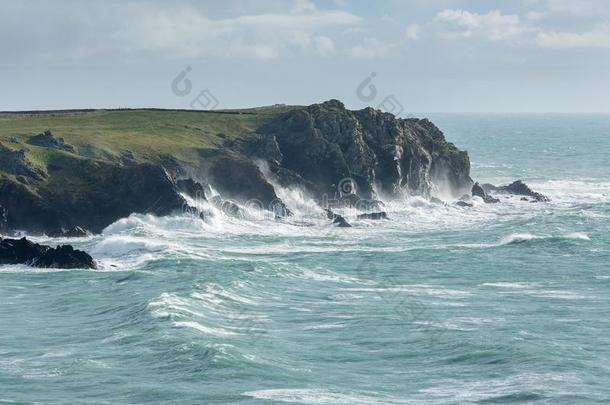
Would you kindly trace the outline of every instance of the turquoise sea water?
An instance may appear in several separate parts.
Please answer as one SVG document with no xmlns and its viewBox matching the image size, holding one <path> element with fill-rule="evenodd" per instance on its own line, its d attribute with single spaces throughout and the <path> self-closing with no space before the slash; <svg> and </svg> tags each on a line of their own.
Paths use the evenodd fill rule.
<svg viewBox="0 0 610 405">
<path fill-rule="evenodd" d="M 451 115 L 431 114 L 431 119 L 445 132 L 448 139 L 470 152 L 475 180 L 504 184 L 519 178 L 552 198 L 551 204 L 531 204 L 514 198 L 493 206 L 479 203 L 470 209 L 432 204 L 419 198 L 387 204 L 391 222 L 356 221 L 346 213 L 354 228 L 334 229 L 307 209 L 309 202 L 295 191 L 282 190 L 282 195 L 297 216 L 283 224 L 256 215 L 240 220 L 219 215 L 206 223 L 185 215 L 166 218 L 136 215 L 113 224 L 102 235 L 72 243 L 91 252 L 103 267 L 96 271 L 36 270 L 22 266 L 0 266 L 0 403 L 93 404 L 175 403 L 180 404 L 489 404 L 511 403 L 578 404 L 609 403 L 610 391 L 610 115 Z M 66 241 L 38 239 L 48 244 Z"/>
</svg>

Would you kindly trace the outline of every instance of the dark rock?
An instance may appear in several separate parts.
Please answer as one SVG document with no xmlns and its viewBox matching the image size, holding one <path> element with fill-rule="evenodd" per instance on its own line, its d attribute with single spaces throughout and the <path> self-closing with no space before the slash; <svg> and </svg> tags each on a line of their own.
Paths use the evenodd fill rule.
<svg viewBox="0 0 610 405">
<path fill-rule="evenodd" d="M 499 187 L 489 183 L 485 183 L 480 185 L 483 190 L 484 190 L 486 194 L 490 194 L 490 193 L 498 191 Z"/>
<path fill-rule="evenodd" d="M 475 183 L 472 188 L 471 192 L 472 196 L 476 196 L 480 197 L 484 199 L 488 196 L 487 195 L 483 188 L 478 184 L 480 183 Z"/>
<path fill-rule="evenodd" d="M 64 228 L 58 230 L 54 232 L 50 232 L 47 236 L 54 237 L 74 238 L 77 237 L 85 237 L 89 236 L 89 232 L 79 226 L 76 226 L 68 229 Z"/>
<path fill-rule="evenodd" d="M 498 190 L 499 192 L 525 196 L 532 198 L 537 202 L 549 202 L 550 200 L 549 198 L 543 195 L 532 190 L 524 183 L 520 179 L 506 186 L 499 187 Z"/>
<path fill-rule="evenodd" d="M 9 231 L 7 223 L 8 223 L 8 212 L 1 204 L 0 206 L 0 234 L 4 233 Z"/>
<path fill-rule="evenodd" d="M 525 201 L 526 202 L 530 200 L 526 197 L 523 197 L 519 200 L 521 201 Z"/>
<path fill-rule="evenodd" d="M 75 148 L 71 145 L 64 142 L 63 138 L 55 138 L 51 131 L 47 130 L 35 136 L 30 137 L 27 143 L 32 145 L 50 148 L 62 150 L 73 153 L 75 152 Z"/>
<path fill-rule="evenodd" d="M 18 239 L 0 239 L 0 265 L 13 264 L 26 264 L 34 267 L 55 268 L 86 268 L 95 269 L 96 265 L 91 256 L 82 251 L 73 249 L 71 245 L 64 245 L 53 248 L 28 241 L 26 238 Z"/>
<path fill-rule="evenodd" d="M 372 212 L 374 213 L 369 213 L 361 214 L 356 217 L 359 219 L 369 219 L 373 220 L 388 219 L 387 213 L 385 212 Z"/>
<path fill-rule="evenodd" d="M 340 227 L 351 227 L 351 225 L 347 222 L 343 216 L 336 214 L 329 209 L 324 210 L 328 219 L 332 220 L 334 224 L 336 224 Z"/>
<path fill-rule="evenodd" d="M 465 202 L 465 201 L 460 200 L 455 203 L 457 206 L 464 207 L 473 207 L 474 205 L 470 203 Z"/>
<path fill-rule="evenodd" d="M 471 192 L 473 196 L 477 196 L 481 198 L 482 198 L 485 203 L 498 203 L 500 200 L 496 198 L 489 196 L 485 191 L 479 184 L 480 183 L 475 183 L 472 188 Z"/>
<path fill-rule="evenodd" d="M 430 200 L 431 203 L 443 205 L 446 203 L 440 199 L 436 197 L 431 197 Z"/>
</svg>

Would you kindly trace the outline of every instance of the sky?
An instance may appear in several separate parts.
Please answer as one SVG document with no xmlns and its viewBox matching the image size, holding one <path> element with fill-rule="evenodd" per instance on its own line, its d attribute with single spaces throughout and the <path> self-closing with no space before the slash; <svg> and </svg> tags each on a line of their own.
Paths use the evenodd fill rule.
<svg viewBox="0 0 610 405">
<path fill-rule="evenodd" d="M 290 0 L 156 1 L 0 0 L 0 110 L 140 107 L 218 109 L 280 104 L 309 104 L 335 98 L 356 109 L 372 106 L 404 116 L 421 112 L 610 112 L 610 0 L 377 0 Z"/>
</svg>

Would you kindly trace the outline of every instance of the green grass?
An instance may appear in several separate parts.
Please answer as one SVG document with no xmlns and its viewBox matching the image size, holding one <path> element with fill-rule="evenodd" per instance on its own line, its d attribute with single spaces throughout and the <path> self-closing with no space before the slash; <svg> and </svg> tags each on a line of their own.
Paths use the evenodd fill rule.
<svg viewBox="0 0 610 405">
<path fill-rule="evenodd" d="M 196 162 L 202 155 L 220 147 L 226 139 L 234 139 L 246 136 L 277 115 L 294 107 L 286 106 L 275 106 L 241 110 L 203 111 L 139 109 L 140 110 L 118 110 L 70 111 L 21 113 L 0 113 L 0 142 L 11 149 L 24 149 L 28 160 L 33 164 L 44 167 L 56 160 L 61 160 L 67 152 L 27 144 L 28 138 L 49 128 L 56 138 L 62 138 L 77 148 L 78 157 L 70 154 L 72 158 L 88 158 L 108 160 L 121 155 L 125 151 L 131 151 L 137 161 L 154 161 L 161 155 L 168 154 L 187 162 Z"/>
</svg>

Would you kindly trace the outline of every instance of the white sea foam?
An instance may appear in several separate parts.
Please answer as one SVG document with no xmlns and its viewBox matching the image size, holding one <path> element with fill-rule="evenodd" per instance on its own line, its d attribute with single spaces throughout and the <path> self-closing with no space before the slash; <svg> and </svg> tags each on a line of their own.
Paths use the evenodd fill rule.
<svg viewBox="0 0 610 405">
<path fill-rule="evenodd" d="M 397 404 L 404 404 L 405 402 L 396 398 L 391 398 L 385 399 L 363 394 L 333 392 L 325 389 L 272 389 L 244 392 L 242 395 L 262 400 L 267 400 L 290 403 L 294 403 L 310 405 L 374 405 Z"/>
<path fill-rule="evenodd" d="M 232 336 L 236 333 L 219 328 L 208 327 L 194 321 L 177 321 L 173 323 L 175 327 L 180 327 L 193 329 L 206 334 L 211 335 L 223 337 Z"/>
</svg>

